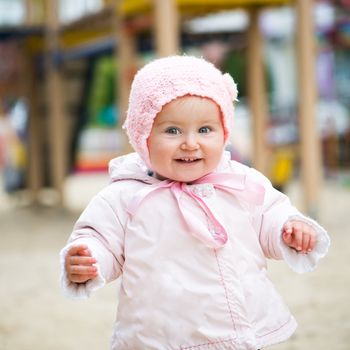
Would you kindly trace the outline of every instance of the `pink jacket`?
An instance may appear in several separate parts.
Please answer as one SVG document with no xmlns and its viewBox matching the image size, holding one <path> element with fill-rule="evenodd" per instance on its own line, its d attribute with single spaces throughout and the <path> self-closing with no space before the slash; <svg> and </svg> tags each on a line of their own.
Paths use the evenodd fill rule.
<svg viewBox="0 0 350 350">
<path fill-rule="evenodd" d="M 268 180 L 257 171 L 229 159 L 226 152 L 213 178 L 218 177 L 217 183 L 197 183 L 183 187 L 166 182 L 162 182 L 148 175 L 146 167 L 137 154 L 133 153 L 110 161 L 111 184 L 94 197 L 76 223 L 68 244 L 61 252 L 63 290 L 71 297 L 83 298 L 106 283 L 122 276 L 117 317 L 112 338 L 111 349 L 177 349 L 258 349 L 287 339 L 296 330 L 296 322 L 267 276 L 265 258 L 284 259 L 291 269 L 299 273 L 313 270 L 316 264 L 328 251 L 329 238 L 325 230 L 314 221 L 302 215 L 290 203 L 287 197 L 273 188 Z M 64 257 L 69 246 L 77 242 L 87 244 L 98 262 L 99 277 L 84 284 L 69 283 L 64 270 Z M 298 254 L 281 242 L 281 228 L 290 217 L 305 221 L 316 229 L 318 236 L 316 248 L 308 255 Z M 234 186 L 220 178 L 219 174 L 234 178 Z M 263 204 L 258 203 L 263 198 Z"/>
</svg>

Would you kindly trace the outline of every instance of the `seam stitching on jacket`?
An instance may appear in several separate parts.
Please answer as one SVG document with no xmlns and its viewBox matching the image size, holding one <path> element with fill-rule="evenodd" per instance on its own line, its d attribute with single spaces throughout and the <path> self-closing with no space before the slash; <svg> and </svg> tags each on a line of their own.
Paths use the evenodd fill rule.
<svg viewBox="0 0 350 350">
<path fill-rule="evenodd" d="M 269 335 L 274 333 L 278 331 L 282 328 L 286 326 L 290 321 L 291 317 L 289 317 L 289 318 L 286 322 L 276 329 L 273 330 L 269 332 L 262 335 L 256 335 L 257 338 L 262 338 Z"/>
<path fill-rule="evenodd" d="M 235 340 L 234 338 L 229 338 L 231 339 L 217 341 L 213 342 L 205 343 L 197 345 L 182 347 L 179 349 L 184 350 L 198 348 L 204 346 L 211 345 L 215 345 L 224 343 L 231 342 Z"/>
<path fill-rule="evenodd" d="M 231 309 L 229 300 L 228 296 L 228 292 L 224 279 L 222 271 L 216 249 L 214 249 L 214 251 L 218 267 L 222 284 L 224 288 L 226 301 L 227 301 L 227 304 L 231 319 L 233 327 L 236 333 L 238 333 L 237 332 L 234 320 L 233 314 Z"/>
</svg>

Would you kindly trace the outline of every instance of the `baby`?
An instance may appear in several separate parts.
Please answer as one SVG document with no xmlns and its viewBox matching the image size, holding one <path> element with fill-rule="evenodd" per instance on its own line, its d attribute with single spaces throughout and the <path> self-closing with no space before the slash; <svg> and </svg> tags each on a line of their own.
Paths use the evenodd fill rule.
<svg viewBox="0 0 350 350">
<path fill-rule="evenodd" d="M 318 262 L 328 251 L 329 238 L 325 230 L 316 222 L 300 213 L 290 202 L 288 197 L 273 188 L 269 180 L 256 170 L 232 160 L 225 149 L 232 127 L 237 89 L 231 76 L 222 73 L 210 63 L 198 58 L 186 56 L 174 56 L 155 60 L 143 67 L 136 75 L 132 85 L 125 129 L 136 152 L 114 159 L 110 163 L 111 183 L 92 200 L 77 221 L 67 245 L 61 252 L 63 290 L 71 297 L 82 298 L 111 281 L 121 277 L 117 317 L 111 343 L 111 349 L 257 349 L 286 340 L 296 330 L 296 322 L 267 276 L 266 258 L 283 259 L 293 271 L 301 273 L 313 270 Z"/>
</svg>

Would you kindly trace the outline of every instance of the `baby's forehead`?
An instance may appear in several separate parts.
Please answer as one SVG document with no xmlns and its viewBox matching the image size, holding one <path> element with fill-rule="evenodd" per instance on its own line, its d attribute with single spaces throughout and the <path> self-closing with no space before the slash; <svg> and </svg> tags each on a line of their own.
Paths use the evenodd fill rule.
<svg viewBox="0 0 350 350">
<path fill-rule="evenodd" d="M 164 105 L 158 114 L 157 114 L 154 122 L 157 124 L 170 120 L 179 122 L 184 121 L 194 120 L 199 121 L 205 119 L 209 121 L 211 119 L 216 120 L 221 119 L 221 111 L 218 105 L 214 101 L 209 98 L 191 95 L 186 95 L 175 99 Z"/>
</svg>

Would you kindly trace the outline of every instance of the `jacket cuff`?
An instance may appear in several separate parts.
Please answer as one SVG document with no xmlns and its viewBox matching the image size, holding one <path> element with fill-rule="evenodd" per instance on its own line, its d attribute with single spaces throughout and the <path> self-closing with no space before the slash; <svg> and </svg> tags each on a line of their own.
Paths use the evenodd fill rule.
<svg viewBox="0 0 350 350">
<path fill-rule="evenodd" d="M 60 283 L 63 294 L 69 298 L 74 299 L 85 299 L 89 297 L 92 292 L 104 286 L 106 282 L 102 275 L 101 276 L 100 265 L 96 264 L 98 276 L 84 283 L 77 283 L 71 282 L 68 278 L 67 273 L 65 267 L 65 258 L 69 249 L 75 243 L 71 243 L 61 250 L 60 255 L 60 269 L 61 267 Z M 93 257 L 94 255 L 93 250 L 91 252 Z"/>
<path fill-rule="evenodd" d="M 313 271 L 316 267 L 320 259 L 324 257 L 327 253 L 329 249 L 330 243 L 330 239 L 325 229 L 320 226 L 317 222 L 310 218 L 306 217 L 302 215 L 296 215 L 289 217 L 288 221 L 291 220 L 296 220 L 301 221 L 311 226 L 315 231 L 317 235 L 316 238 L 316 244 L 313 250 L 307 254 L 299 253 L 295 250 L 287 246 L 283 241 L 282 236 L 282 231 L 280 236 L 279 243 L 283 258 L 286 262 L 289 267 L 294 271 L 301 274 L 302 273 Z"/>
</svg>

